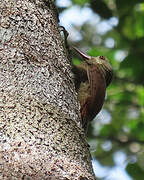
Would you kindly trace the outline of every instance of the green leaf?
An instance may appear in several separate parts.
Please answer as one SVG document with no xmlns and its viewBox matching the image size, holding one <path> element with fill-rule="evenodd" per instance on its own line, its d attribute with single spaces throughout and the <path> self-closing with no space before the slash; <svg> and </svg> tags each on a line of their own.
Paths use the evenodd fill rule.
<svg viewBox="0 0 144 180">
<path fill-rule="evenodd" d="M 138 101 L 140 106 L 144 106 L 144 87 L 142 86 L 138 86 L 136 89 L 136 90 L 138 97 Z"/>
<path fill-rule="evenodd" d="M 120 69 L 123 70 L 124 76 L 127 78 L 129 78 L 129 80 L 137 81 L 139 83 L 144 83 L 144 76 L 142 75 L 144 71 L 143 59 L 144 55 L 144 54 L 138 53 L 138 54 L 134 52 L 131 52 L 120 65 Z"/>
<path fill-rule="evenodd" d="M 144 172 L 137 163 L 133 164 L 128 164 L 128 166 L 126 168 L 127 172 L 136 180 L 143 180 L 144 176 Z"/>
<path fill-rule="evenodd" d="M 105 136 L 116 135 L 116 129 L 110 124 L 106 125 L 104 125 L 100 132 L 100 135 Z"/>
<path fill-rule="evenodd" d="M 128 12 L 132 12 L 134 6 L 138 4 L 139 3 L 143 2 L 143 0 L 127 0 L 129 1 L 121 0 L 116 0 L 116 5 L 120 16 L 122 16 L 126 14 L 127 15 L 130 13 Z"/>
<path fill-rule="evenodd" d="M 90 4 L 93 11 L 98 14 L 103 18 L 109 19 L 108 18 L 112 17 L 112 12 L 104 1 L 100 0 L 90 0 Z"/>
<path fill-rule="evenodd" d="M 75 66 L 79 65 L 82 61 L 82 60 L 75 58 L 74 59 L 73 57 L 72 62 Z"/>
<path fill-rule="evenodd" d="M 73 0 L 73 3 L 75 3 L 82 6 L 89 2 L 89 0 Z"/>
</svg>

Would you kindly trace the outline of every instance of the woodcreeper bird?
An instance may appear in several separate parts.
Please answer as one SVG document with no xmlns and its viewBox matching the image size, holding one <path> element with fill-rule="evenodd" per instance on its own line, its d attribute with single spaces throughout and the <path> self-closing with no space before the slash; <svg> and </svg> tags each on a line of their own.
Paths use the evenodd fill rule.
<svg viewBox="0 0 144 180">
<path fill-rule="evenodd" d="M 76 75 L 75 81 L 77 92 L 78 90 L 78 99 L 80 103 L 81 109 L 80 108 L 82 120 L 82 125 L 85 131 L 87 131 L 87 129 L 89 122 L 93 120 L 95 117 L 100 111 L 101 110 L 104 103 L 106 91 L 107 86 L 111 83 L 113 74 L 111 65 L 110 65 L 109 61 L 106 57 L 102 56 L 92 57 L 85 54 L 81 51 L 75 47 L 73 47 L 82 57 L 84 61 L 79 65 L 73 68 L 75 69 L 73 70 Z"/>
</svg>

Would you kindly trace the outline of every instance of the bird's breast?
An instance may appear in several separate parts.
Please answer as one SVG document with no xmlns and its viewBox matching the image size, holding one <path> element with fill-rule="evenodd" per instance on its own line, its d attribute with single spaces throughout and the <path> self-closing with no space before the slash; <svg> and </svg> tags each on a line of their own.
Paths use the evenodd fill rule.
<svg viewBox="0 0 144 180">
<path fill-rule="evenodd" d="M 88 72 L 89 82 L 89 89 L 87 89 L 87 92 L 88 94 L 85 100 L 81 104 L 81 110 L 82 118 L 85 118 L 89 120 L 90 121 L 92 121 L 95 117 L 100 111 L 101 110 L 104 103 L 106 90 L 106 83 L 104 78 L 99 71 L 96 70 L 98 69 L 92 69 Z"/>
</svg>

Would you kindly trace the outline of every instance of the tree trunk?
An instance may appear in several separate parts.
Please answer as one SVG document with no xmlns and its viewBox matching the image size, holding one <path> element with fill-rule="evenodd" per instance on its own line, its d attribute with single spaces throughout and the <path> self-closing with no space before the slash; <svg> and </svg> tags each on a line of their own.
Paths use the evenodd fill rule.
<svg viewBox="0 0 144 180">
<path fill-rule="evenodd" d="M 73 81 L 70 64 L 69 64 L 63 42 L 58 29 L 56 10 L 51 0 L 4 0 L 0 2 L 0 179 L 16 179 L 67 179 L 95 179 L 92 169 L 90 152 L 82 129 L 81 130 L 79 107 Z"/>
</svg>

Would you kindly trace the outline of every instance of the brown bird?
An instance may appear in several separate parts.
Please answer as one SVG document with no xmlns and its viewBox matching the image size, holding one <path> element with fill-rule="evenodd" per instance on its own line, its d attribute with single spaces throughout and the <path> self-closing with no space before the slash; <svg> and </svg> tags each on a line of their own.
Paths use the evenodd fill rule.
<svg viewBox="0 0 144 180">
<path fill-rule="evenodd" d="M 82 57 L 84 60 L 80 65 L 76 66 L 76 68 L 74 71 L 77 77 L 76 78 L 76 89 L 78 89 L 78 99 L 80 103 L 81 109 L 82 125 L 86 132 L 89 122 L 93 120 L 95 117 L 100 111 L 101 110 L 104 103 L 106 90 L 107 86 L 111 83 L 113 74 L 111 65 L 110 64 L 107 58 L 103 56 L 92 57 L 85 54 L 81 51 L 75 47 L 73 47 Z M 77 82 L 80 81 L 79 83 Z"/>
</svg>

